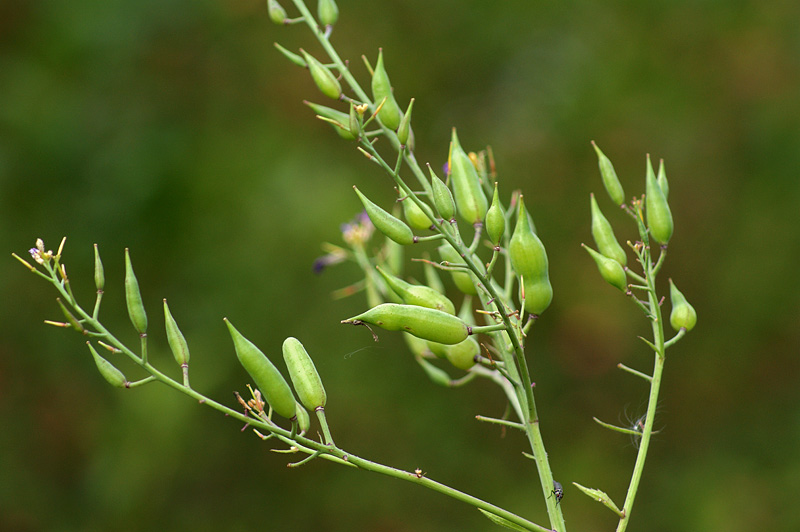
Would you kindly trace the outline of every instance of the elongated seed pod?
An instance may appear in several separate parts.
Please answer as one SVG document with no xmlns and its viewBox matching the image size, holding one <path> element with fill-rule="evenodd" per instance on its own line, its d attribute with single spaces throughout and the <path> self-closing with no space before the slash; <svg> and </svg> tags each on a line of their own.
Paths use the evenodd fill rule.
<svg viewBox="0 0 800 532">
<path fill-rule="evenodd" d="M 456 212 L 456 208 L 452 193 L 442 180 L 435 174 L 432 168 L 428 165 L 429 172 L 431 177 L 432 185 L 432 192 L 434 204 L 440 216 L 445 220 L 449 221 L 453 219 Z"/>
<path fill-rule="evenodd" d="M 352 132 L 350 125 L 350 115 L 346 113 L 321 105 L 305 101 L 303 102 L 309 107 L 319 116 L 325 118 L 334 129 L 340 137 L 346 140 L 355 140 L 357 137 Z"/>
<path fill-rule="evenodd" d="M 96 288 L 99 294 L 104 290 L 104 284 L 105 280 L 104 275 L 104 269 L 99 253 L 98 245 L 94 243 L 94 277 Z"/>
<path fill-rule="evenodd" d="M 432 222 L 425 213 L 409 196 L 405 196 L 401 202 L 404 216 L 411 228 L 418 230 L 428 230 L 432 227 Z"/>
<path fill-rule="evenodd" d="M 677 331 L 684 327 L 687 331 L 692 330 L 696 324 L 697 320 L 697 314 L 693 306 L 689 304 L 685 297 L 677 288 L 671 278 L 670 281 L 670 295 L 672 310 L 671 309 L 670 320 L 671 326 Z"/>
<path fill-rule="evenodd" d="M 98 369 L 100 373 L 108 383 L 115 387 L 122 388 L 128 387 L 129 383 L 122 372 L 105 359 L 99 355 L 90 342 L 86 342 L 89 348 Z"/>
<path fill-rule="evenodd" d="M 665 198 L 668 199 L 669 191 L 669 186 L 665 170 L 664 160 L 660 159 L 658 175 L 657 176 L 657 182 L 659 185 Z"/>
<path fill-rule="evenodd" d="M 367 198 L 355 187 L 355 186 L 353 187 L 360 199 L 373 225 L 386 236 L 399 244 L 406 245 L 414 243 L 414 236 L 412 231 L 406 224 L 377 205 Z"/>
<path fill-rule="evenodd" d="M 134 327 L 140 335 L 146 334 L 147 324 L 147 318 L 139 288 L 138 281 L 134 273 L 128 248 L 125 248 L 125 261 L 126 271 L 124 285 L 125 283 L 126 303 L 130 319 Z"/>
<path fill-rule="evenodd" d="M 294 53 L 288 50 L 276 42 L 274 45 L 277 50 L 285 57 L 293 63 L 298 66 L 302 68 L 307 68 L 308 66 L 305 60 L 301 56 Z"/>
<path fill-rule="evenodd" d="M 450 177 L 458 213 L 463 220 L 471 224 L 482 222 L 488 209 L 488 201 L 482 189 L 477 171 L 472 161 L 459 143 L 455 127 L 452 132 L 449 162 Z"/>
<path fill-rule="evenodd" d="M 371 85 L 373 97 L 375 105 L 379 105 L 383 102 L 378 117 L 383 125 L 392 130 L 397 130 L 401 121 L 402 113 L 393 94 L 391 84 L 387 73 L 384 64 L 382 49 L 379 49 L 379 56 L 372 76 Z"/>
<path fill-rule="evenodd" d="M 376 266 L 376 268 L 386 281 L 390 288 L 402 299 L 405 304 L 414 305 L 440 310 L 455 315 L 455 308 L 453 304 L 446 296 L 434 289 L 423 285 L 413 285 L 383 270 L 380 266 Z"/>
<path fill-rule="evenodd" d="M 264 397 L 275 412 L 283 417 L 290 419 L 296 415 L 296 402 L 290 387 L 279 371 L 260 349 L 242 335 L 226 317 L 225 321 L 232 338 L 237 356 L 241 364 L 253 380 L 255 385 L 261 392 Z"/>
<path fill-rule="evenodd" d="M 169 309 L 166 298 L 163 300 L 165 320 L 165 327 L 169 346 L 177 363 L 180 365 L 188 364 L 190 358 L 190 354 L 187 341 L 178 326 Z"/>
<path fill-rule="evenodd" d="M 412 98 L 406 111 L 401 120 L 397 130 L 397 134 L 398 140 L 402 146 L 408 145 L 411 129 L 410 123 L 413 106 L 415 99 Z"/>
<path fill-rule="evenodd" d="M 466 339 L 469 335 L 469 328 L 461 319 L 448 313 L 433 309 L 412 305 L 403 305 L 388 303 L 384 303 L 373 308 L 364 313 L 342 321 L 342 323 L 353 324 L 369 323 L 387 330 L 401 330 L 423 339 L 444 344 L 456 344 Z"/>
<path fill-rule="evenodd" d="M 652 171 L 648 171 L 646 178 L 646 189 L 645 202 L 647 225 L 653 238 L 662 245 L 666 245 L 671 237 L 674 229 L 673 220 L 669 206 L 661 188 L 658 184 Z M 647 166 L 650 168 L 649 155 Z"/>
<path fill-rule="evenodd" d="M 327 398 L 321 379 L 311 358 L 300 341 L 293 337 L 288 337 L 284 342 L 282 347 L 283 355 L 291 379 L 300 401 L 306 409 L 313 410 L 325 407 Z"/>
<path fill-rule="evenodd" d="M 306 62 L 313 80 L 322 93 L 328 97 L 336 100 L 340 99 L 342 92 L 341 85 L 331 71 L 315 58 L 301 48 L 300 50 Z"/>
<path fill-rule="evenodd" d="M 627 262 L 627 256 L 624 250 L 618 242 L 616 238 L 612 227 L 610 223 L 601 211 L 593 194 L 591 194 L 591 213 L 592 217 L 591 228 L 593 238 L 601 254 L 618 262 L 624 267 Z"/>
<path fill-rule="evenodd" d="M 623 189 L 612 164 L 609 158 L 608 159 L 593 140 L 592 144 L 596 152 L 598 159 L 598 163 L 603 183 L 606 190 L 610 198 L 618 205 L 622 205 L 625 197 Z"/>
<path fill-rule="evenodd" d="M 599 253 L 586 245 L 582 244 L 582 246 L 592 257 L 595 261 L 599 271 L 604 280 L 613 286 L 624 292 L 627 291 L 627 277 L 623 268 L 618 261 L 607 257 Z"/>
<path fill-rule="evenodd" d="M 541 241 L 531 228 L 525 208 L 522 195 L 520 195 L 517 222 L 512 237 L 509 243 L 508 254 L 514 271 L 521 277 L 525 296 L 525 308 L 529 313 L 538 315 L 548 308 L 552 300 L 552 286 L 549 280 L 549 263 L 545 249 Z"/>
<path fill-rule="evenodd" d="M 469 295 L 477 295 L 477 289 L 473 280 L 473 275 L 465 270 L 450 270 L 452 280 L 458 289 L 463 293 Z M 446 243 L 437 248 L 440 255 L 443 260 L 453 264 L 463 264 L 464 260 L 451 245 Z"/>
<path fill-rule="evenodd" d="M 268 0 L 268 13 L 270 18 L 272 22 L 276 24 L 283 25 L 287 19 L 287 14 L 283 7 L 279 4 L 277 0 Z"/>
<path fill-rule="evenodd" d="M 487 212 L 485 224 L 488 236 L 493 244 L 498 245 L 504 234 L 505 230 L 505 214 L 500 204 L 497 183 L 495 183 L 493 198 L 491 205 Z"/>
<path fill-rule="evenodd" d="M 297 421 L 301 434 L 307 432 L 310 428 L 310 417 L 306 409 L 298 402 L 296 402 L 296 413 Z"/>
<path fill-rule="evenodd" d="M 331 26 L 335 24 L 338 19 L 339 10 L 334 0 L 318 0 L 318 15 L 321 23 L 326 26 Z"/>
</svg>

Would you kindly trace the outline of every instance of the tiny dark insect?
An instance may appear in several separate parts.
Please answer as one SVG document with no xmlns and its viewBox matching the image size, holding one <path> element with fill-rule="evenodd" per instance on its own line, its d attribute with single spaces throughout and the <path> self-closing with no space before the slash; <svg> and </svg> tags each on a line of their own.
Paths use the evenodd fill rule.
<svg viewBox="0 0 800 532">
<path fill-rule="evenodd" d="M 553 482 L 554 488 L 551 494 L 551 495 L 555 495 L 556 500 L 556 504 L 558 505 L 562 499 L 564 495 L 563 489 L 562 485 L 558 482 L 554 480 Z"/>
</svg>

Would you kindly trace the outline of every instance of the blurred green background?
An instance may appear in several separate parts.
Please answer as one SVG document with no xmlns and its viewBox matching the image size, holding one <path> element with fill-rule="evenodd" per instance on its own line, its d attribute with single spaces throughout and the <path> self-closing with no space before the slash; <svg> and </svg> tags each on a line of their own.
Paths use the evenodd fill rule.
<svg viewBox="0 0 800 532">
<path fill-rule="evenodd" d="M 191 344 L 193 386 L 230 405 L 248 379 L 238 365 L 222 319 L 226 315 L 250 338 L 276 357 L 284 336 L 299 336 L 315 358 L 329 393 L 329 418 L 338 443 L 355 453 L 426 474 L 545 523 L 545 514 L 523 438 L 474 421 L 475 413 L 499 416 L 505 406 L 497 390 L 483 382 L 453 392 L 427 382 L 398 337 L 384 332 L 376 345 L 367 331 L 341 326 L 339 320 L 365 308 L 361 297 L 333 302 L 330 292 L 357 279 L 357 271 L 345 266 L 315 277 L 310 269 L 323 241 L 339 242 L 339 226 L 359 210 L 352 184 L 385 205 L 392 201 L 390 181 L 303 107 L 302 100 L 323 101 L 306 74 L 275 53 L 272 42 L 320 53 L 303 26 L 283 28 L 270 24 L 262 0 L 26 0 L 0 3 L 0 248 L 7 254 L 0 266 L 0 531 L 146 530 L 451 531 L 490 529 L 491 525 L 471 508 L 412 485 L 315 461 L 297 470 L 236 423 L 159 385 L 119 392 L 101 380 L 79 335 L 43 325 L 42 319 L 59 319 L 54 291 L 15 262 L 41 236 L 53 250 L 66 234 L 65 262 L 78 297 L 92 304 L 92 243 L 100 244 L 108 283 L 102 315 L 110 328 L 135 345 L 122 297 L 123 249 L 129 246 L 150 315 L 152 356 L 166 371 L 174 366 L 158 326 L 164 296 Z M 418 160 L 442 166 L 452 125 L 468 149 L 494 148 L 503 192 L 522 187 L 548 251 L 556 299 L 537 327 L 532 363 L 545 439 L 556 476 L 565 486 L 564 510 L 571 530 L 611 530 L 615 517 L 568 485 L 573 481 L 604 489 L 621 503 L 636 451 L 628 440 L 595 425 L 590 417 L 624 423 L 642 414 L 647 393 L 642 383 L 614 368 L 618 362 L 649 369 L 649 351 L 635 338 L 649 329 L 637 310 L 602 281 L 579 243 L 589 240 L 589 192 L 602 192 L 592 139 L 612 158 L 629 196 L 642 193 L 646 153 L 666 160 L 676 230 L 663 278 L 673 277 L 700 313 L 697 329 L 670 351 L 658 428 L 629 530 L 747 531 L 800 529 L 800 320 L 800 30 L 800 4 L 793 1 L 487 2 L 343 0 L 333 42 L 363 82 L 362 53 L 374 61 L 380 46 L 402 106 L 413 96 Z M 618 228 L 626 221 L 602 194 L 601 205 Z M 617 236 L 635 238 L 629 224 Z"/>
</svg>

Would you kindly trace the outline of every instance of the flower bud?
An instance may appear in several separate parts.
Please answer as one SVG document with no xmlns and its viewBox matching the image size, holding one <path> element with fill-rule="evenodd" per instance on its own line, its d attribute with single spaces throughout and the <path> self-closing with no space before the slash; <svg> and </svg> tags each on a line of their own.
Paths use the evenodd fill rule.
<svg viewBox="0 0 800 532">
<path fill-rule="evenodd" d="M 469 335 L 469 328 L 462 320 L 455 316 L 438 310 L 412 305 L 403 305 L 388 303 L 383 303 L 357 316 L 342 321 L 341 323 L 359 325 L 366 323 L 376 325 L 387 330 L 401 330 L 409 333 L 419 338 L 444 344 L 456 344 L 465 340 Z"/>
<path fill-rule="evenodd" d="M 453 219 L 455 215 L 456 209 L 452 193 L 442 180 L 435 174 L 432 168 L 428 165 L 429 172 L 431 176 L 432 186 L 432 193 L 435 207 L 439 214 L 443 219 L 448 221 Z"/>
<path fill-rule="evenodd" d="M 130 319 L 134 327 L 140 335 L 145 335 L 147 327 L 147 319 L 140 292 L 138 282 L 133 270 L 128 248 L 125 248 L 125 255 L 126 271 L 124 285 L 125 283 L 126 301 L 127 307 Z"/>
<path fill-rule="evenodd" d="M 287 19 L 287 14 L 283 7 L 279 4 L 277 0 L 268 0 L 268 13 L 271 20 L 276 24 L 283 25 Z"/>
<path fill-rule="evenodd" d="M 670 296 L 672 308 L 670 316 L 670 325 L 677 331 L 684 327 L 687 331 L 692 330 L 696 324 L 697 316 L 695 309 L 688 302 L 684 296 L 677 288 L 673 281 L 670 278 Z"/>
<path fill-rule="evenodd" d="M 514 232 L 509 244 L 508 253 L 512 266 L 517 275 L 522 277 L 525 296 L 525 309 L 532 314 L 539 315 L 549 306 L 552 300 L 552 287 L 549 280 L 549 264 L 545 249 L 541 241 L 531 228 L 526 212 L 522 195 L 520 196 L 517 220 Z"/>
<path fill-rule="evenodd" d="M 325 407 L 327 398 L 325 390 L 320 377 L 311 358 L 301 343 L 296 338 L 290 337 L 284 341 L 282 348 L 284 358 L 295 390 L 301 403 L 310 410 L 314 410 Z"/>
<path fill-rule="evenodd" d="M 275 412 L 285 418 L 290 419 L 296 415 L 296 401 L 288 384 L 279 371 L 258 347 L 244 337 L 227 318 L 225 320 L 232 338 L 238 359 L 268 403 Z"/>
<path fill-rule="evenodd" d="M 300 49 L 307 64 L 313 80 L 322 93 L 328 97 L 336 100 L 340 99 L 342 92 L 341 86 L 339 82 L 329 69 L 303 49 Z"/>
<path fill-rule="evenodd" d="M 399 124 L 397 131 L 398 140 L 402 146 L 408 146 L 411 129 L 410 122 L 413 106 L 415 99 L 413 98 L 409 101 L 409 105 Z"/>
<path fill-rule="evenodd" d="M 605 256 L 599 253 L 586 245 L 582 244 L 582 246 L 592 257 L 595 261 L 601 275 L 608 283 L 624 292 L 627 292 L 627 277 L 625 271 L 618 261 Z"/>
<path fill-rule="evenodd" d="M 379 49 L 379 56 L 373 74 L 371 84 L 373 97 L 375 105 L 380 105 L 383 101 L 378 117 L 383 125 L 392 130 L 397 130 L 401 122 L 402 112 L 394 97 L 390 81 L 384 65 L 382 49 Z"/>
<path fill-rule="evenodd" d="M 450 176 L 454 197 L 458 212 L 462 219 L 471 224 L 482 222 L 488 209 L 488 201 L 482 189 L 477 171 L 471 159 L 461 146 L 458 139 L 455 128 L 453 128 L 451 141 L 449 162 Z"/>
<path fill-rule="evenodd" d="M 499 201 L 498 192 L 498 186 L 496 182 L 491 207 L 487 210 L 485 225 L 489 238 L 493 244 L 498 245 L 504 234 L 505 230 L 505 215 Z"/>
<path fill-rule="evenodd" d="M 405 304 L 414 305 L 440 310 L 455 315 L 455 308 L 453 304 L 446 296 L 434 289 L 423 285 L 413 285 L 384 271 L 380 266 L 376 266 L 376 268 L 386 281 L 390 288 L 402 299 Z"/>
<path fill-rule="evenodd" d="M 122 388 L 128 387 L 129 383 L 122 372 L 105 359 L 99 355 L 90 342 L 86 342 L 89 348 L 98 369 L 100 373 L 108 383 L 115 387 Z"/>
<path fill-rule="evenodd" d="M 188 364 L 190 356 L 188 344 L 184 336 L 180 330 L 168 307 L 167 300 L 163 300 L 164 307 L 165 323 L 165 327 L 169 346 L 177 363 L 180 365 Z"/>
<path fill-rule="evenodd" d="M 592 216 L 591 229 L 594 240 L 601 254 L 618 262 L 624 267 L 627 262 L 627 256 L 624 250 L 618 242 L 614 234 L 612 226 L 601 211 L 593 194 L 591 194 L 591 212 Z"/>
<path fill-rule="evenodd" d="M 625 197 L 623 189 L 610 160 L 603 153 L 593 140 L 592 144 L 597 154 L 599 167 L 604 186 L 610 198 L 618 205 L 622 205 Z"/>
<path fill-rule="evenodd" d="M 673 220 L 669 206 L 661 188 L 658 184 L 652 171 L 647 171 L 646 184 L 645 206 L 646 210 L 647 225 L 653 238 L 662 245 L 666 245 L 673 233 Z M 651 168 L 648 154 L 648 170 Z"/>
<path fill-rule="evenodd" d="M 335 24 L 338 18 L 339 12 L 338 7 L 334 0 L 319 0 L 318 5 L 318 16 L 321 23 L 326 26 L 331 26 Z"/>
<path fill-rule="evenodd" d="M 414 236 L 412 231 L 406 224 L 377 205 L 367 198 L 354 186 L 353 187 L 360 199 L 373 225 L 387 237 L 401 245 L 406 245 L 414 243 Z"/>
</svg>

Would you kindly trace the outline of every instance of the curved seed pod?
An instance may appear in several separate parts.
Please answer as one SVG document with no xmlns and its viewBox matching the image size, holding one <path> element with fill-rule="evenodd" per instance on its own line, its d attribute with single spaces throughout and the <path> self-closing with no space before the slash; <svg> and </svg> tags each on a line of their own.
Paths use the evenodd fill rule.
<svg viewBox="0 0 800 532">
<path fill-rule="evenodd" d="M 648 170 L 646 180 L 645 207 L 646 211 L 647 225 L 653 238 L 661 244 L 666 245 L 671 237 L 674 229 L 672 215 L 667 201 L 653 173 Z M 648 156 L 648 168 L 650 168 L 649 155 Z"/>
<path fill-rule="evenodd" d="M 342 323 L 359 325 L 365 323 L 376 325 L 387 330 L 401 330 L 423 339 L 444 344 L 456 344 L 466 339 L 469 335 L 469 328 L 462 320 L 448 313 L 433 309 L 412 305 L 403 305 L 388 303 L 384 303 L 348 320 L 343 320 Z"/>
<path fill-rule="evenodd" d="M 379 49 L 379 54 L 372 78 L 371 83 L 373 97 L 375 105 L 379 105 L 386 98 L 378 114 L 378 117 L 383 125 L 392 130 L 397 130 L 401 122 L 402 112 L 394 97 L 390 81 L 384 65 L 382 49 Z"/>
<path fill-rule="evenodd" d="M 339 10 L 334 0 L 319 0 L 318 5 L 318 16 L 322 24 L 326 26 L 331 26 L 335 24 L 338 19 Z"/>
<path fill-rule="evenodd" d="M 310 428 L 310 417 L 308 413 L 304 407 L 298 402 L 296 402 L 296 413 L 297 421 L 301 434 L 307 432 Z"/>
<path fill-rule="evenodd" d="M 373 225 L 386 236 L 399 244 L 406 245 L 414 243 L 414 236 L 412 231 L 406 224 L 377 205 L 367 198 L 355 186 L 353 187 L 360 199 Z"/>
<path fill-rule="evenodd" d="M 659 185 L 665 198 L 668 199 L 669 191 L 669 186 L 665 170 L 664 160 L 660 159 L 658 175 L 657 176 L 657 182 Z"/>
<path fill-rule="evenodd" d="M 100 356 L 94 348 L 91 343 L 87 342 L 89 348 L 98 369 L 101 374 L 108 383 L 115 387 L 122 388 L 128 387 L 129 383 L 122 372 L 105 359 Z"/>
<path fill-rule="evenodd" d="M 300 341 L 293 337 L 288 337 L 284 342 L 282 348 L 284 358 L 293 384 L 301 403 L 310 410 L 315 410 L 319 408 L 324 408 L 327 400 L 326 393 L 319 375 L 311 358 Z"/>
<path fill-rule="evenodd" d="M 453 304 L 446 296 L 434 289 L 423 285 L 413 285 L 384 271 L 380 266 L 376 266 L 376 268 L 386 281 L 390 288 L 402 299 L 405 304 L 414 305 L 440 310 L 455 315 L 455 308 Z"/>
<path fill-rule="evenodd" d="M 402 199 L 401 203 L 403 210 L 404 216 L 408 223 L 413 229 L 422 230 L 429 230 L 433 224 L 425 213 L 411 198 L 407 196 Z"/>
<path fill-rule="evenodd" d="M 429 172 L 431 176 L 432 186 L 432 193 L 435 207 L 441 217 L 445 220 L 452 220 L 456 212 L 456 208 L 452 193 L 442 180 L 437 176 L 428 164 Z"/>
<path fill-rule="evenodd" d="M 300 67 L 305 68 L 308 66 L 304 59 L 300 56 L 288 50 L 276 42 L 275 41 L 274 45 L 277 50 L 285 57 L 293 63 Z"/>
<path fill-rule="evenodd" d="M 624 250 L 618 242 L 614 234 L 612 226 L 601 211 L 592 192 L 591 196 L 591 212 L 592 216 L 591 229 L 594 240 L 601 254 L 618 262 L 624 267 L 627 262 L 627 256 Z"/>
<path fill-rule="evenodd" d="M 346 113 L 324 106 L 310 102 L 304 101 L 303 103 L 310 107 L 317 115 L 324 118 L 330 124 L 340 137 L 346 140 L 354 140 L 358 137 L 351 132 L 350 121 L 350 115 Z"/>
<path fill-rule="evenodd" d="M 283 25 L 287 19 L 287 14 L 283 7 L 279 4 L 277 0 L 268 0 L 268 13 L 271 20 L 273 22 L 276 24 Z"/>
<path fill-rule="evenodd" d="M 406 111 L 401 120 L 397 130 L 397 135 L 401 146 L 405 146 L 409 144 L 410 133 L 411 129 L 410 124 L 411 115 L 415 99 L 412 98 Z"/>
<path fill-rule="evenodd" d="M 612 164 L 609 158 L 607 158 L 593 140 L 592 144 L 597 154 L 599 167 L 604 186 L 610 198 L 618 205 L 622 205 L 625 197 L 623 189 Z"/>
<path fill-rule="evenodd" d="M 138 281 L 134 273 L 128 247 L 125 250 L 125 261 L 126 271 L 124 285 L 125 283 L 126 303 L 130 319 L 134 327 L 140 335 L 145 335 L 147 327 L 147 318 L 139 288 Z"/>
<path fill-rule="evenodd" d="M 313 80 L 322 93 L 328 97 L 336 100 L 340 99 L 342 92 L 341 86 L 339 82 L 329 69 L 316 59 L 304 50 L 300 49 L 304 59 L 307 64 Z"/>
<path fill-rule="evenodd" d="M 470 369 L 476 363 L 474 358 L 480 354 L 480 347 L 477 341 L 474 337 L 470 336 L 464 341 L 454 345 L 446 345 L 445 356 L 450 363 L 455 367 L 459 369 L 466 370 Z"/>
<path fill-rule="evenodd" d="M 549 280 L 549 264 L 545 249 L 541 241 L 531 228 L 524 204 L 523 197 L 520 195 L 517 221 L 513 235 L 509 243 L 508 254 L 514 271 L 521 277 L 525 296 L 525 308 L 529 313 L 539 315 L 549 306 L 552 300 L 552 287 Z"/>
<path fill-rule="evenodd" d="M 487 212 L 485 224 L 488 235 L 493 244 L 498 245 L 504 234 L 505 230 L 505 215 L 499 201 L 498 188 L 497 182 L 495 183 L 493 198 L 491 205 Z"/>
<path fill-rule="evenodd" d="M 242 366 L 252 378 L 255 384 L 275 412 L 285 418 L 290 419 L 296 415 L 296 401 L 288 384 L 279 371 L 260 349 L 242 335 L 226 317 L 225 321 L 232 338 L 237 356 Z"/>
<path fill-rule="evenodd" d="M 684 327 L 687 331 L 692 330 L 696 324 L 697 316 L 695 309 L 688 302 L 684 296 L 677 288 L 670 278 L 670 296 L 672 308 L 670 316 L 670 322 L 672 327 L 677 331 Z"/>
<path fill-rule="evenodd" d="M 488 201 L 482 189 L 477 171 L 471 159 L 460 145 L 455 128 L 453 128 L 452 133 L 449 162 L 450 175 L 455 201 L 459 214 L 463 220 L 471 224 L 482 222 L 488 209 Z"/>
<path fill-rule="evenodd" d="M 94 244 L 94 255 L 95 259 L 94 263 L 95 267 L 94 272 L 94 278 L 96 286 L 98 293 L 103 291 L 104 287 L 105 278 L 104 277 L 104 270 L 102 262 L 100 258 L 98 246 L 97 244 Z"/>
<path fill-rule="evenodd" d="M 163 300 L 165 320 L 165 327 L 169 346 L 177 363 L 180 365 L 188 364 L 190 356 L 188 344 L 184 336 L 178 327 L 168 307 L 167 300 Z"/>
<path fill-rule="evenodd" d="M 618 261 L 605 256 L 599 253 L 593 249 L 587 246 L 582 244 L 582 247 L 587 250 L 595 261 L 601 275 L 608 283 L 624 292 L 627 292 L 627 278 L 624 270 Z"/>
<path fill-rule="evenodd" d="M 450 272 L 453 281 L 456 286 L 462 293 L 470 295 L 477 295 L 477 289 L 473 280 L 473 276 L 466 271 L 460 270 L 453 270 Z M 464 260 L 454 248 L 448 244 L 443 244 L 437 249 L 440 255 L 443 260 L 454 264 L 463 264 Z"/>
</svg>

